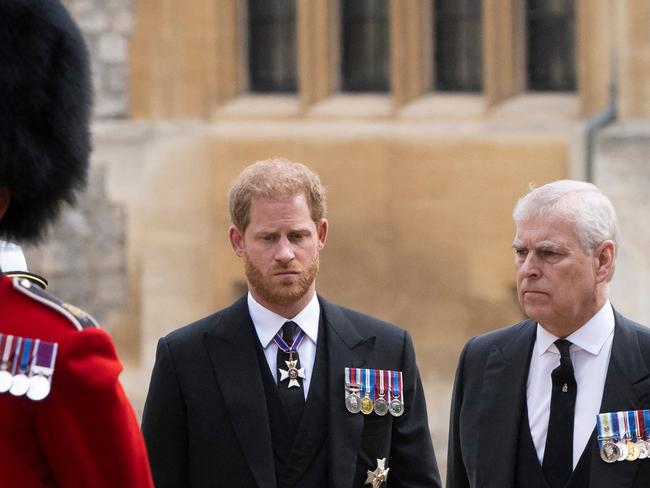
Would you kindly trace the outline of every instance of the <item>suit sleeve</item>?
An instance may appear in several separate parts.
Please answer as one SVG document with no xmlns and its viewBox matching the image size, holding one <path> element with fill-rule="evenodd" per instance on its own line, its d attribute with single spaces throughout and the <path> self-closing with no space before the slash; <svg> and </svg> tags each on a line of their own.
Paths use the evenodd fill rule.
<svg viewBox="0 0 650 488">
<path fill-rule="evenodd" d="M 144 409 L 142 428 L 150 459 L 154 482 L 157 488 L 175 488 L 189 486 L 188 473 L 188 456 L 186 410 L 169 347 L 164 338 L 159 341 L 149 389 Z"/>
<path fill-rule="evenodd" d="M 462 455 L 461 447 L 460 424 L 460 416 L 463 399 L 463 381 L 465 356 L 471 340 L 464 347 L 461 353 L 456 373 L 451 406 L 448 445 L 447 470 L 446 488 L 465 488 L 470 486 Z"/>
<path fill-rule="evenodd" d="M 434 451 L 429 430 L 424 391 L 416 364 L 414 349 L 410 335 L 405 331 L 402 366 L 404 395 L 406 406 L 403 416 L 394 419 L 391 445 L 390 460 L 389 484 L 390 488 L 441 488 L 441 483 Z"/>
<path fill-rule="evenodd" d="M 132 408 L 118 379 L 122 367 L 117 357 L 112 341 L 106 332 L 94 328 L 70 334 L 59 345 L 59 350 L 50 394 L 36 411 L 36 427 L 40 442 L 46 455 L 56 485 L 68 488 L 111 488 L 120 487 L 149 488 L 153 486 L 143 439 Z"/>
</svg>

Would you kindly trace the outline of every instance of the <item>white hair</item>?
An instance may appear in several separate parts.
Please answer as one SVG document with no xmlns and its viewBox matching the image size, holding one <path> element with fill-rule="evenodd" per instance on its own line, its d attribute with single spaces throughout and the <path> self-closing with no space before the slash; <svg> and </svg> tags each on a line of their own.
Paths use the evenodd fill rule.
<svg viewBox="0 0 650 488">
<path fill-rule="evenodd" d="M 518 226 L 520 222 L 537 217 L 547 215 L 561 215 L 574 223 L 578 239 L 584 252 L 590 255 L 603 241 L 612 240 L 618 247 L 618 234 L 616 213 L 611 201 L 594 184 L 572 180 L 560 180 L 542 186 L 538 188 L 533 188 L 517 202 L 513 212 L 513 218 Z"/>
</svg>

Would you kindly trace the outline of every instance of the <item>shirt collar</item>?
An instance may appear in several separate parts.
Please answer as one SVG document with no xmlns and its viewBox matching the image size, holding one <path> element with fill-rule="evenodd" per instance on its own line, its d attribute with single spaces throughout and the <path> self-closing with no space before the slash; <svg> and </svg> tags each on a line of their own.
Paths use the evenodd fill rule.
<svg viewBox="0 0 650 488">
<path fill-rule="evenodd" d="M 247 297 L 248 309 L 263 349 L 267 347 L 286 321 L 290 320 L 296 323 L 315 344 L 317 343 L 319 319 L 320 319 L 320 308 L 317 296 L 315 293 L 310 301 L 295 317 L 289 318 L 285 318 L 266 308 L 257 302 L 249 291 Z"/>
<path fill-rule="evenodd" d="M 588 352 L 593 355 L 598 355 L 608 338 L 614 331 L 615 322 L 613 310 L 608 299 L 598 312 L 588 321 L 581 327 L 569 336 L 566 339 L 579 348 Z M 551 347 L 558 338 L 550 333 L 539 324 L 537 324 L 536 345 L 536 349 L 539 356 L 547 352 L 559 353 L 555 346 Z"/>
</svg>

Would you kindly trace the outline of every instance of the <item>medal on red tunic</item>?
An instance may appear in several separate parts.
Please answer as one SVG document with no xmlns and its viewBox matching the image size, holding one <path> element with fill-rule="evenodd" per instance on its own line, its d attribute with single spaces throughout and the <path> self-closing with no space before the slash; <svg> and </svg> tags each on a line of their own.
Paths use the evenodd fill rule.
<svg viewBox="0 0 650 488">
<path fill-rule="evenodd" d="M 26 396 L 32 400 L 38 401 L 47 397 L 51 389 L 51 382 L 59 344 L 42 341 L 38 341 L 35 351 L 32 365 L 30 369 L 29 388 Z"/>
<path fill-rule="evenodd" d="M 10 361 L 12 356 L 13 336 L 9 335 L 0 336 L 0 352 L 1 356 L 0 365 L 0 393 L 4 393 L 9 391 L 13 382 L 13 377 L 10 371 L 11 367 Z"/>
<path fill-rule="evenodd" d="M 305 336 L 305 332 L 301 329 L 291 345 L 287 344 L 279 333 L 274 336 L 273 340 L 281 350 L 289 355 L 289 360 L 284 362 L 287 366 L 287 370 L 279 369 L 280 375 L 281 375 L 280 382 L 289 379 L 288 388 L 295 387 L 301 387 L 298 378 L 305 379 L 305 368 L 297 368 L 297 360 L 294 360 L 293 355 L 297 350 Z"/>
<path fill-rule="evenodd" d="M 15 364 L 17 365 L 16 371 L 14 375 L 12 385 L 9 391 L 13 396 L 21 396 L 26 394 L 29 388 L 29 379 L 27 375 L 28 370 L 31 360 L 32 346 L 34 342 L 33 339 L 26 338 L 22 342 L 22 350 L 17 349 L 16 352 Z"/>
</svg>

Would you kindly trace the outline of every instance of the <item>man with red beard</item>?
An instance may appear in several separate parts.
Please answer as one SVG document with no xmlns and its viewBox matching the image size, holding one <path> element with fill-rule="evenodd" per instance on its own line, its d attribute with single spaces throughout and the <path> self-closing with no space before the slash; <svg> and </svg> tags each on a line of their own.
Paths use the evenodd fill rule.
<svg viewBox="0 0 650 488">
<path fill-rule="evenodd" d="M 249 292 L 229 307 L 161 338 L 142 423 L 157 488 L 178 487 L 300 488 L 382 486 L 410 488 L 441 486 L 428 427 L 425 401 L 409 334 L 398 327 L 331 303 L 315 293 L 315 279 L 319 269 L 319 252 L 324 248 L 328 233 L 325 190 L 318 176 L 302 164 L 276 159 L 256 163 L 246 168 L 231 186 L 229 239 L 235 254 L 243 259 Z"/>
</svg>

